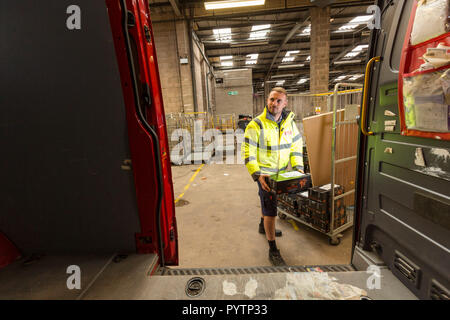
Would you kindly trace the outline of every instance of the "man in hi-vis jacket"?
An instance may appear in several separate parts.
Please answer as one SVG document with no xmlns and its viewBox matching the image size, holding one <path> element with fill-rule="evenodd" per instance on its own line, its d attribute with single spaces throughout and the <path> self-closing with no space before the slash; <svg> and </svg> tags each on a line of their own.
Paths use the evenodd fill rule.
<svg viewBox="0 0 450 320">
<path fill-rule="evenodd" d="M 275 229 L 275 222 L 277 214 L 276 195 L 272 193 L 268 185 L 268 177 L 279 172 L 287 169 L 290 160 L 292 168 L 293 168 L 303 173 L 302 138 L 294 121 L 295 113 L 285 110 L 287 103 L 287 94 L 284 88 L 278 87 L 274 87 L 271 91 L 267 100 L 267 104 L 263 112 L 249 123 L 245 131 L 244 140 L 241 153 L 249 172 L 253 179 L 257 182 L 259 190 L 259 196 L 261 201 L 262 215 L 259 230 L 260 233 L 265 233 L 269 244 L 269 259 L 274 266 L 281 266 L 286 265 L 276 245 L 275 236 L 281 236 L 281 231 Z"/>
</svg>

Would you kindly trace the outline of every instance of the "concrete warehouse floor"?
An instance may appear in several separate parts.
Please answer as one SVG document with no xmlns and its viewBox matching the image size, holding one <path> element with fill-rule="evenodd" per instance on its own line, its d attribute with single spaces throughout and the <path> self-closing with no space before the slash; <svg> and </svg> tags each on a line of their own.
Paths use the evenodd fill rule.
<svg viewBox="0 0 450 320">
<path fill-rule="evenodd" d="M 177 204 L 176 211 L 179 245 L 179 268 L 218 267 L 271 266 L 268 256 L 268 243 L 264 235 L 258 233 L 258 226 L 261 213 L 260 202 L 257 192 L 257 186 L 248 173 L 244 165 L 211 164 L 203 166 L 196 176 L 195 173 L 201 165 L 194 165 L 172 166 L 175 199 L 184 193 Z M 352 240 L 352 228 L 345 230 L 339 246 L 329 245 L 327 236 L 300 223 L 292 220 L 282 220 L 277 217 L 276 227 L 284 232 L 282 237 L 277 238 L 277 245 L 283 257 L 288 265 L 350 264 L 350 260 Z"/>
</svg>

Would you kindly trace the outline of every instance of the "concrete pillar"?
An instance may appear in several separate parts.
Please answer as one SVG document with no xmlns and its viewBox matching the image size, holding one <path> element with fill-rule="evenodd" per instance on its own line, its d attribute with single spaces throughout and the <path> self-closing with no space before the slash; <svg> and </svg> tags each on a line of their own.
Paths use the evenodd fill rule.
<svg viewBox="0 0 450 320">
<path fill-rule="evenodd" d="M 310 81 L 310 93 L 321 93 L 328 92 L 329 73 L 330 31 L 330 7 L 328 6 L 324 8 L 315 7 L 310 9 L 311 21 L 311 42 Z M 322 112 L 327 110 L 327 102 L 326 97 L 314 97 L 313 101 L 314 107 L 321 107 Z"/>
<path fill-rule="evenodd" d="M 194 111 L 193 97 L 192 92 L 192 79 L 190 66 L 191 60 L 189 49 L 188 33 L 187 23 L 184 21 L 156 22 L 152 23 L 153 27 L 157 57 L 159 71 L 164 105 L 166 114 L 170 113 L 189 112 Z M 180 63 L 180 58 L 187 58 L 188 62 L 185 64 Z"/>
<path fill-rule="evenodd" d="M 176 27 L 177 51 L 180 58 L 188 58 L 188 64 L 179 64 L 179 68 L 181 87 L 182 102 L 183 104 L 182 108 L 179 112 L 194 112 L 194 107 L 192 83 L 191 63 L 193 63 L 193 57 L 190 56 L 189 32 L 189 27 L 187 22 L 185 20 L 176 22 Z"/>
</svg>

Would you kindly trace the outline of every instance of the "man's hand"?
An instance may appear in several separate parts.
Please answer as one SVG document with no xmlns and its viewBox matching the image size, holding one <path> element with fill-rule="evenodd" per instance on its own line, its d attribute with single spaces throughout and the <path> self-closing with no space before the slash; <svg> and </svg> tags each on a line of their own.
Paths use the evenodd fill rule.
<svg viewBox="0 0 450 320">
<path fill-rule="evenodd" d="M 268 175 L 263 174 L 259 176 L 258 181 L 260 182 L 262 189 L 268 192 L 272 191 L 271 190 L 267 184 L 265 179 L 267 179 L 265 178 L 270 176 Z"/>
</svg>

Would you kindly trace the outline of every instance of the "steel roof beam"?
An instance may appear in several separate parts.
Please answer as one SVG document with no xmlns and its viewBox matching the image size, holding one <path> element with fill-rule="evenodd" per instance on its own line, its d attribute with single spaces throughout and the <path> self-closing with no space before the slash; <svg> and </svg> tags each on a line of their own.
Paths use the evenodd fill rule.
<svg viewBox="0 0 450 320">
<path fill-rule="evenodd" d="M 278 14 L 309 11 L 308 10 L 316 6 L 311 5 L 307 6 L 292 7 L 281 9 L 275 9 L 252 11 L 248 12 L 228 14 L 197 17 L 193 17 L 195 21 L 199 21 L 216 20 L 220 19 L 229 18 L 248 17 L 269 15 Z M 338 3 L 331 5 L 331 9 L 336 8 L 350 7 L 361 6 L 368 6 L 373 4 L 373 1 L 356 1 L 350 2 Z"/>
<path fill-rule="evenodd" d="M 309 15 L 302 23 L 299 23 L 293 27 L 289 33 L 288 33 L 274 56 L 271 64 L 267 73 L 266 78 L 268 78 L 270 74 L 270 72 L 277 59 L 278 55 L 283 48 L 284 46 L 297 31 L 306 24 L 307 21 L 309 21 L 310 17 Z"/>
<path fill-rule="evenodd" d="M 283 21 L 277 20 L 260 20 L 256 21 L 248 19 L 246 23 L 236 24 L 227 24 L 219 26 L 210 26 L 198 27 L 197 31 L 208 31 L 219 28 L 243 28 L 255 25 L 261 25 L 268 24 L 275 25 L 280 24 L 291 25 L 298 22 L 298 19 L 294 20 L 281 20 Z M 362 13 L 357 13 L 346 15 L 341 15 L 331 16 L 330 19 L 345 19 L 354 18 L 363 15 L 367 15 L 367 13 L 361 12 Z M 346 22 L 334 22 L 334 21 L 329 24 L 332 25 L 341 25 Z M 240 20 L 235 20 L 236 22 L 240 22 Z"/>
<path fill-rule="evenodd" d="M 179 8 L 180 7 L 178 1 L 176 0 L 169 0 L 170 4 L 172 7 L 177 17 L 178 15 L 178 17 L 182 16 L 182 14 Z"/>
</svg>

